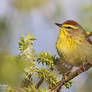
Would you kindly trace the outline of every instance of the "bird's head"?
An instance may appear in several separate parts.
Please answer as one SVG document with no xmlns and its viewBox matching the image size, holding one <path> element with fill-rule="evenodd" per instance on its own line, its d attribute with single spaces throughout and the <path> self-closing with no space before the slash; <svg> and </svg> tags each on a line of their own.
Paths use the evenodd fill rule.
<svg viewBox="0 0 92 92">
<path fill-rule="evenodd" d="M 59 26 L 61 31 L 64 30 L 68 31 L 72 31 L 76 30 L 81 29 L 81 26 L 76 22 L 72 20 L 69 20 L 65 21 L 65 22 L 61 24 L 57 23 L 54 23 L 58 26 Z"/>
</svg>

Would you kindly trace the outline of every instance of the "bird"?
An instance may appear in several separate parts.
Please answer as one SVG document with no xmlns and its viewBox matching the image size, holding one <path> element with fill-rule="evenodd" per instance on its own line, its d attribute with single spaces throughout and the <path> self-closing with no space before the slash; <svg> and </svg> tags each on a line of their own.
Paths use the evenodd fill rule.
<svg viewBox="0 0 92 92">
<path fill-rule="evenodd" d="M 58 54 L 60 57 L 61 60 L 62 58 L 61 62 L 63 60 L 64 62 L 72 66 L 76 66 L 77 67 L 81 66 L 84 62 L 91 61 L 92 59 L 92 42 L 89 38 L 87 33 L 84 29 L 80 24 L 73 20 L 67 20 L 62 23 L 55 23 L 59 28 L 60 29 L 58 37 L 56 43 L 56 47 Z"/>
</svg>

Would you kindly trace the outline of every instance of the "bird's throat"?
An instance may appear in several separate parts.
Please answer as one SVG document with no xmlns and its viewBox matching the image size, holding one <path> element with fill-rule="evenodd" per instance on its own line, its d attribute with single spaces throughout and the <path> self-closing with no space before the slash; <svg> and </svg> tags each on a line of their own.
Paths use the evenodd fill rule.
<svg viewBox="0 0 92 92">
<path fill-rule="evenodd" d="M 67 37 L 69 33 L 67 32 L 68 31 L 63 28 L 61 28 L 60 31 L 59 37 L 62 38 L 66 38 Z"/>
<path fill-rule="evenodd" d="M 56 44 L 57 49 L 70 50 L 74 50 L 72 49 L 76 46 L 74 45 L 77 45 L 74 37 L 73 37 L 69 34 L 67 30 L 63 29 L 60 29 L 60 33 L 58 37 L 58 39 L 56 43 Z"/>
</svg>

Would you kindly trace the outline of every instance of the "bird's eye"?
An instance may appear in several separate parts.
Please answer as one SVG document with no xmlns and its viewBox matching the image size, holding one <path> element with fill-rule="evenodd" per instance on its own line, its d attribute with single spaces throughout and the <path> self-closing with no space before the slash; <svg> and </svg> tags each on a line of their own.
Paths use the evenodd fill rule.
<svg viewBox="0 0 92 92">
<path fill-rule="evenodd" d="M 71 29 L 72 29 L 72 27 L 66 27 L 64 28 Z"/>
</svg>

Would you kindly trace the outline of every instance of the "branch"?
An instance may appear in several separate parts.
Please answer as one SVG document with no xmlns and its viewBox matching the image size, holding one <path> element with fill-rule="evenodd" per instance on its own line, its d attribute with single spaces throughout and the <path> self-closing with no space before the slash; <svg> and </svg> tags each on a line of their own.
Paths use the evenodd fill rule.
<svg viewBox="0 0 92 92">
<path fill-rule="evenodd" d="M 28 79 L 27 77 L 23 83 L 22 88 L 25 88 L 29 86 L 31 77 L 31 73 L 28 77 Z"/>
<path fill-rule="evenodd" d="M 87 71 L 88 69 L 92 67 L 92 61 L 90 62 L 85 62 L 82 67 L 81 67 L 74 72 L 69 75 L 70 76 L 65 76 L 56 86 L 51 89 L 51 91 L 56 91 L 66 83 L 70 80 L 74 78 L 83 72 Z"/>
<path fill-rule="evenodd" d="M 42 77 L 35 86 L 36 89 L 38 89 L 43 82 L 44 81 L 44 77 Z"/>
<path fill-rule="evenodd" d="M 35 86 L 36 89 L 38 89 L 43 82 L 44 81 L 44 77 L 41 77 L 41 78 Z M 51 66 L 50 70 L 53 71 L 53 67 Z"/>
</svg>

